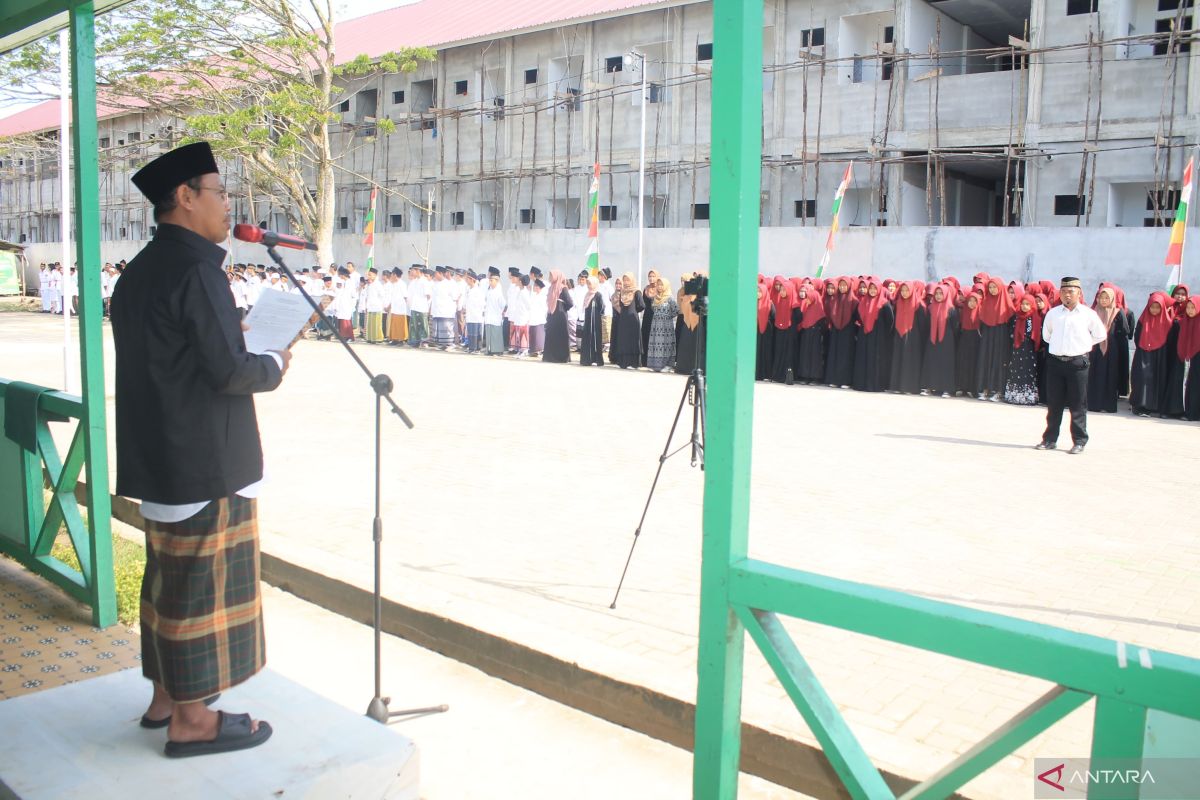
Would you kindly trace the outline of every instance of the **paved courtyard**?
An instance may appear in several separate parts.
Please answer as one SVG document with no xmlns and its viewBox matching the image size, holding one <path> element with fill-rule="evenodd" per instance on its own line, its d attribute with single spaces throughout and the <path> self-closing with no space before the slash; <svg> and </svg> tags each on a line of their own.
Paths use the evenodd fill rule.
<svg viewBox="0 0 1200 800">
<path fill-rule="evenodd" d="M 1092 414 L 1091 443 L 1082 457 L 1032 451 L 1044 424 L 1042 411 L 990 403 L 759 384 L 756 397 L 750 555 L 800 569 L 883 586 L 1200 658 L 1200 533 L 1187 517 L 1199 498 L 1200 430 L 1193 424 Z M 385 595 L 683 699 L 694 699 L 702 474 L 681 454 L 667 463 L 616 611 L 608 608 L 683 386 L 683 377 L 357 345 L 367 364 L 394 377 L 396 399 L 417 425 L 409 432 L 394 418 L 384 419 Z M 257 402 L 270 480 L 260 504 L 265 550 L 358 585 L 370 586 L 373 396 L 353 364 L 332 343 L 300 342 L 282 388 Z M 790 621 L 795 640 L 877 764 L 908 776 L 926 777 L 1048 689 L 1044 683 L 814 625 Z M 0 314 L 0 376 L 62 386 L 61 321 L 30 314 Z M 1034 756 L 1085 756 L 1089 748 L 1090 704 L 965 787 L 967 796 L 1005 798 L 1029 794 Z M 812 742 L 812 737 L 762 658 L 748 646 L 743 718 L 771 730 Z M 106 381 L 113 386 L 109 345 Z"/>
</svg>

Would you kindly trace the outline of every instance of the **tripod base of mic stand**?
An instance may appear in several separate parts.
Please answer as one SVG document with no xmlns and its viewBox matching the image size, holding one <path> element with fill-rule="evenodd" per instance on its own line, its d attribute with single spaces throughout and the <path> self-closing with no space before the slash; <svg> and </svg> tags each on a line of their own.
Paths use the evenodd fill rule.
<svg viewBox="0 0 1200 800">
<path fill-rule="evenodd" d="M 389 710 L 390 698 L 376 696 L 371 701 L 366 712 L 366 716 L 382 724 L 386 724 L 389 720 L 399 717 L 412 718 L 437 713 L 443 713 L 449 710 L 449 706 L 444 704 L 430 707 L 405 709 L 394 711 Z"/>
</svg>

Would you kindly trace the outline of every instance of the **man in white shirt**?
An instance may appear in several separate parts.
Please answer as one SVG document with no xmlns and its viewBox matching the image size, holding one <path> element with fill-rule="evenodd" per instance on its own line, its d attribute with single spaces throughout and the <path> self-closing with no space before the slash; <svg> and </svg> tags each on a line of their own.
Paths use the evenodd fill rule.
<svg viewBox="0 0 1200 800">
<path fill-rule="evenodd" d="M 407 287 L 402 280 L 402 273 L 398 266 L 391 270 L 391 291 L 387 334 L 389 346 L 402 346 L 406 344 L 408 337 L 408 307 L 407 302 L 408 292 Z"/>
<path fill-rule="evenodd" d="M 366 324 L 365 339 L 368 343 L 377 344 L 383 343 L 383 314 L 386 303 L 386 292 L 384 284 L 380 282 L 377 270 L 373 267 L 368 269 L 367 282 L 365 289 L 365 308 L 367 317 Z"/>
<path fill-rule="evenodd" d="M 410 278 L 408 287 L 409 329 L 409 345 L 415 347 L 421 347 L 429 337 L 429 314 L 431 307 L 431 295 L 430 282 L 427 282 L 424 273 L 432 274 L 432 271 L 418 264 L 414 264 L 409 273 Z"/>
<path fill-rule="evenodd" d="M 39 266 L 39 294 L 41 301 L 41 311 L 44 313 L 50 313 L 50 299 L 49 280 L 51 271 L 44 262 Z"/>
<path fill-rule="evenodd" d="M 466 277 L 467 290 L 464 299 L 464 314 L 467 336 L 467 348 L 470 353 L 477 353 L 482 349 L 487 287 L 477 274 L 472 270 L 468 270 Z"/>
<path fill-rule="evenodd" d="M 455 347 L 455 319 L 457 315 L 457 293 L 454 282 L 447 277 L 447 267 L 437 266 L 435 270 L 431 303 L 431 314 L 433 321 L 433 338 L 436 345 L 443 351 Z"/>
<path fill-rule="evenodd" d="M 611 280 L 612 276 L 611 269 L 606 267 L 600 269 L 597 275 L 598 281 L 597 291 L 602 296 L 604 307 L 604 315 L 602 321 L 602 336 L 605 352 L 609 349 L 613 311 L 611 299 L 614 291 L 614 285 Z"/>
<path fill-rule="evenodd" d="M 584 269 L 578 274 L 576 284 L 571 291 L 572 306 L 568 312 L 568 332 L 570 348 L 575 351 L 579 350 L 578 339 L 578 328 L 582 325 L 584 316 L 584 299 L 587 293 L 586 281 L 590 274 L 588 270 Z"/>
<path fill-rule="evenodd" d="M 1086 417 L 1089 359 L 1093 346 L 1107 339 L 1107 330 L 1096 312 L 1081 303 L 1082 285 L 1077 277 L 1063 277 L 1060 288 L 1062 305 L 1051 309 L 1043 321 L 1042 335 L 1048 351 L 1046 377 L 1047 426 L 1037 450 L 1053 450 L 1057 446 L 1064 406 L 1070 409 L 1071 420 L 1070 427 L 1073 444 L 1069 454 L 1081 454 L 1087 442 Z"/>
</svg>

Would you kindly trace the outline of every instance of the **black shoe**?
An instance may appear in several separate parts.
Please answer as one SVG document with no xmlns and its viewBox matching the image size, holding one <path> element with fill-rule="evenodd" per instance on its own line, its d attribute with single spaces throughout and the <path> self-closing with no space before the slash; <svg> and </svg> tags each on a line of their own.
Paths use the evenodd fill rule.
<svg viewBox="0 0 1200 800">
<path fill-rule="evenodd" d="M 1084 450 L 1084 444 L 1074 444 L 1067 454 L 1081 454 Z"/>
<path fill-rule="evenodd" d="M 1042 441 L 1037 444 L 1034 449 L 1039 450 L 1054 450 L 1057 446 L 1055 442 L 1050 442 Z"/>
</svg>

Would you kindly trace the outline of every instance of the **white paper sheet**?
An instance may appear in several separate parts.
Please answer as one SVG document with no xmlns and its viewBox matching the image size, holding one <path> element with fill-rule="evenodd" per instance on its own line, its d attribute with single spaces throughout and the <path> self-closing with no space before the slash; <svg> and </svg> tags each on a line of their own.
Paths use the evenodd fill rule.
<svg viewBox="0 0 1200 800">
<path fill-rule="evenodd" d="M 261 354 L 271 350 L 284 351 L 297 336 L 314 312 L 302 295 L 264 289 L 245 320 L 250 329 L 244 333 L 247 352 Z"/>
</svg>

